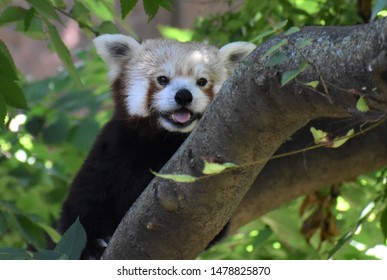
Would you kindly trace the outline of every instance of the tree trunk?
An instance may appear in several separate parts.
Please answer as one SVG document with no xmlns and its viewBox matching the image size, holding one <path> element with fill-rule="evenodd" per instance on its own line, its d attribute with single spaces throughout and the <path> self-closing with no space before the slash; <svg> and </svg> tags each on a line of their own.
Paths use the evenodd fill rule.
<svg viewBox="0 0 387 280">
<path fill-rule="evenodd" d="M 209 107 L 200 124 L 160 172 L 167 174 L 187 174 L 200 177 L 203 166 L 203 157 L 214 157 L 223 161 L 236 163 L 242 167 L 214 176 L 210 176 L 191 183 L 179 183 L 159 178 L 155 178 L 131 208 L 116 231 L 104 255 L 103 259 L 193 259 L 201 252 L 237 210 L 232 222 L 233 229 L 292 199 L 322 186 L 340 181 L 384 165 L 386 161 L 386 125 L 381 126 L 376 130 L 354 138 L 342 148 L 335 150 L 319 149 L 274 160 L 266 164 L 281 146 L 280 153 L 310 146 L 314 140 L 305 137 L 309 130 L 309 122 L 323 118 L 338 119 L 351 119 L 363 125 L 383 119 L 386 111 L 386 39 L 387 19 L 370 24 L 346 27 L 307 27 L 289 36 L 281 35 L 272 38 L 256 49 L 225 83 L 223 87 Z M 283 45 L 280 49 L 287 57 L 286 62 L 273 66 L 267 66 L 272 61 L 267 53 L 282 41 Z M 299 69 L 306 61 L 309 67 L 282 88 L 280 82 L 288 70 Z M 360 96 L 365 96 L 371 112 L 361 113 L 355 107 Z M 304 84 L 312 81 L 320 81 L 316 89 Z M 254 182 L 254 187 L 245 195 Z M 325 119 L 322 123 L 330 123 Z"/>
</svg>

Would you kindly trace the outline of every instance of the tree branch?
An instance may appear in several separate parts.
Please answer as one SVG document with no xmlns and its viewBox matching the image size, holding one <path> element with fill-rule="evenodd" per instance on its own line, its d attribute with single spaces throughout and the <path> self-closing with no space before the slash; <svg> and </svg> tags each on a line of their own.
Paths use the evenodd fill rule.
<svg viewBox="0 0 387 280">
<path fill-rule="evenodd" d="M 200 253 L 228 221 L 267 162 L 283 143 L 312 120 L 323 117 L 336 118 L 347 118 L 351 116 L 351 110 L 355 112 L 357 99 L 361 95 L 371 99 L 381 100 L 386 97 L 387 93 L 382 91 L 375 91 L 376 85 L 367 67 L 385 48 L 384 34 L 387 24 L 386 20 L 366 25 L 347 27 L 308 27 L 290 36 L 281 35 L 269 40 L 253 52 L 248 59 L 254 63 L 250 66 L 243 65 L 227 80 L 219 94 L 211 104 L 198 127 L 160 172 L 200 176 L 203 167 L 202 156 L 214 156 L 246 167 L 238 169 L 191 183 L 178 183 L 158 178 L 154 179 L 126 215 L 113 237 L 103 257 L 105 259 L 193 259 Z M 267 66 L 268 57 L 265 53 L 285 38 L 290 42 L 280 49 L 288 58 L 288 62 L 272 67 Z M 299 68 L 305 58 L 314 65 L 300 74 L 295 80 L 282 87 L 279 82 L 285 71 Z M 281 192 L 282 200 L 271 194 L 264 196 L 266 206 L 272 201 L 278 206 L 286 200 L 287 192 Z M 256 200 L 244 202 L 258 205 L 262 203 L 260 195 L 265 193 L 264 188 L 257 187 L 253 189 Z M 306 174 L 299 174 L 298 178 L 284 170 L 287 164 L 283 164 L 281 176 L 286 180 L 302 179 Z M 386 109 L 386 104 L 382 102 L 374 102 L 372 110 L 382 116 Z M 315 89 L 299 83 L 320 80 L 320 86 Z M 294 187 L 294 194 L 298 195 L 310 189 Z M 312 44 L 296 49 L 305 40 L 310 40 Z M 288 165 L 294 164 L 290 157 L 282 159 L 291 161 Z M 322 84 L 328 85 L 327 92 L 322 88 Z M 261 213 L 271 209 L 267 206 Z M 278 160 L 271 163 L 276 166 Z M 247 165 L 255 161 L 256 165 Z M 263 182 L 257 181 L 259 186 Z M 269 175 L 266 180 L 271 180 Z"/>
<path fill-rule="evenodd" d="M 266 165 L 240 204 L 232 219 L 229 231 L 234 232 L 241 226 L 260 217 L 264 214 L 302 195 L 310 193 L 324 187 L 353 179 L 360 174 L 370 172 L 387 165 L 387 124 L 386 123 L 364 135 L 351 139 L 344 145 L 337 149 L 320 148 L 306 152 L 270 161 Z M 311 126 L 325 129 L 333 120 L 314 121 L 292 136 L 292 141 L 285 143 L 277 153 L 282 154 L 308 146 L 313 142 L 309 128 Z"/>
</svg>

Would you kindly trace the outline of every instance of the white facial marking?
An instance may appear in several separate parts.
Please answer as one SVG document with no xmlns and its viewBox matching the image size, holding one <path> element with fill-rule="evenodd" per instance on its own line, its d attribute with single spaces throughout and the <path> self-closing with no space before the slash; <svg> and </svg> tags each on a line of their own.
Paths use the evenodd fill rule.
<svg viewBox="0 0 387 280">
<path fill-rule="evenodd" d="M 135 80 L 133 83 L 128 86 L 127 93 L 128 95 L 126 100 L 127 102 L 127 107 L 130 115 L 135 116 L 141 117 L 145 117 L 149 116 L 149 110 L 147 107 L 148 83 L 148 81 L 144 80 Z"/>
</svg>

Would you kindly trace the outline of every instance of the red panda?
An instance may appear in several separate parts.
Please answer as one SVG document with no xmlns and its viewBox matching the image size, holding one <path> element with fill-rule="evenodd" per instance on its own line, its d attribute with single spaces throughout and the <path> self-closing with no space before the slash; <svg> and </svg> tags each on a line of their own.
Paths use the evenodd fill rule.
<svg viewBox="0 0 387 280">
<path fill-rule="evenodd" d="M 108 66 L 115 107 L 112 118 L 102 129 L 84 163 L 74 179 L 67 197 L 63 205 L 59 225 L 60 232 L 65 232 L 78 216 L 87 233 L 87 244 L 80 258 L 87 259 L 99 259 L 116 228 L 125 214 L 153 178 L 151 170 L 159 171 L 175 152 L 198 123 L 207 106 L 237 64 L 254 49 L 255 45 L 245 42 L 236 42 L 228 44 L 219 49 L 203 43 L 181 43 L 173 40 L 159 39 L 146 40 L 141 44 L 129 36 L 106 34 L 93 39 L 98 53 Z"/>
</svg>

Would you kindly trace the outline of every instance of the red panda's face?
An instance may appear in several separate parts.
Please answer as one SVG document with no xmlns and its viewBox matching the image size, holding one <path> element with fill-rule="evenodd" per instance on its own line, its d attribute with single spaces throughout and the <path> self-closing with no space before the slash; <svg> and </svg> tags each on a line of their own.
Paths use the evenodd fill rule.
<svg viewBox="0 0 387 280">
<path fill-rule="evenodd" d="M 241 42 L 229 44 L 219 50 L 215 47 L 199 43 L 183 43 L 167 40 L 149 40 L 140 44 L 132 38 L 121 35 L 103 35 L 95 39 L 98 52 L 110 67 L 110 77 L 112 81 L 120 79 L 124 87 L 124 103 L 129 117 L 150 118 L 158 123 L 159 127 L 168 131 L 186 133 L 193 130 L 209 103 L 217 92 L 235 65 L 254 49 L 254 44 Z"/>
</svg>

